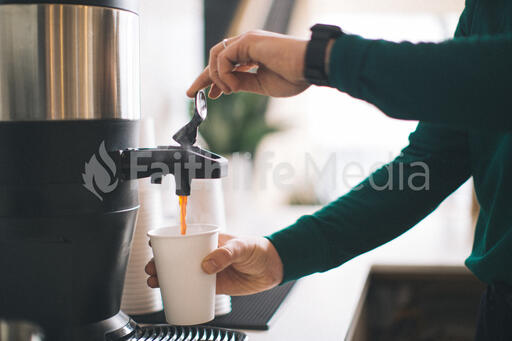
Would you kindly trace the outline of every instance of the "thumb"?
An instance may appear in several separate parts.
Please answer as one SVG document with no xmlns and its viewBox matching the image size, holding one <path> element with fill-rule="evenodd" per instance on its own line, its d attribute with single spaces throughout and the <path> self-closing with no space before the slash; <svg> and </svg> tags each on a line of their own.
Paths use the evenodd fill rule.
<svg viewBox="0 0 512 341">
<path fill-rule="evenodd" d="M 243 241 L 236 239 L 230 239 L 227 243 L 213 251 L 203 260 L 202 265 L 203 271 L 209 274 L 213 274 L 221 271 L 230 266 L 231 264 L 242 261 L 246 258 L 248 254 L 246 245 Z"/>
</svg>

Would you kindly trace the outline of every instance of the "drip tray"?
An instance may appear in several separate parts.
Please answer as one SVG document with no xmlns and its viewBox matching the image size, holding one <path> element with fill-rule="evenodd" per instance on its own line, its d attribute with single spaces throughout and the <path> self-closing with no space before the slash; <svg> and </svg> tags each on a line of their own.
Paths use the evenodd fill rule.
<svg viewBox="0 0 512 341">
<path fill-rule="evenodd" d="M 137 329 L 134 335 L 129 336 L 124 339 L 126 341 L 203 341 L 243 341 L 247 340 L 246 334 L 236 331 L 220 328 L 197 326 L 187 327 L 164 325 L 140 325 Z"/>
</svg>

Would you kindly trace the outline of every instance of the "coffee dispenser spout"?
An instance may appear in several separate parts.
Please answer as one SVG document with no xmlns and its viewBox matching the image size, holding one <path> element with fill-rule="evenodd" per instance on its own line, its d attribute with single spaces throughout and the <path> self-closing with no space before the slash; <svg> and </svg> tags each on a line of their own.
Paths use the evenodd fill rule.
<svg viewBox="0 0 512 341">
<path fill-rule="evenodd" d="M 119 152 L 118 169 L 120 169 L 120 176 L 121 180 L 130 180 L 150 177 L 152 183 L 161 183 L 163 176 L 170 174 L 174 175 L 176 182 L 176 195 L 190 195 L 190 184 L 193 179 L 214 179 L 223 177 L 227 175 L 228 161 L 223 157 L 203 149 L 196 146 L 162 146 L 155 148 L 127 149 Z"/>
<path fill-rule="evenodd" d="M 199 126 L 207 118 L 207 102 L 205 93 L 202 89 L 195 95 L 195 111 L 190 121 L 172 137 L 181 146 L 165 146 L 156 148 L 134 149 L 124 150 L 120 152 L 118 160 L 122 180 L 129 180 L 150 177 L 152 183 L 161 183 L 164 175 L 173 174 L 176 181 L 176 195 L 190 196 L 190 187 L 192 179 L 213 179 L 227 176 L 227 167 L 228 161 L 223 157 L 203 149 L 195 145 Z"/>
</svg>

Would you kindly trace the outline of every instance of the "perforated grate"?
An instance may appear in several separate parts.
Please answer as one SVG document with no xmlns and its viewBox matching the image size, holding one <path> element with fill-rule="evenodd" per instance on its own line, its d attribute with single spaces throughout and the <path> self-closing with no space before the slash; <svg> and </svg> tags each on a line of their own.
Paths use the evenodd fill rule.
<svg viewBox="0 0 512 341">
<path fill-rule="evenodd" d="M 126 338 L 125 341 L 243 341 L 247 340 L 247 336 L 243 333 L 236 331 L 219 328 L 209 327 L 184 327 L 165 325 L 153 325 L 149 326 L 137 327 L 135 334 Z"/>
</svg>

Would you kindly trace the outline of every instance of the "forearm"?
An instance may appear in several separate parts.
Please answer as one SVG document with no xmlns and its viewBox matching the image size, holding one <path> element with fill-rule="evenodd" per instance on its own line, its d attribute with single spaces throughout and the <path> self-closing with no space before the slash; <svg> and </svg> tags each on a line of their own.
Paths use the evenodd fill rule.
<svg viewBox="0 0 512 341">
<path fill-rule="evenodd" d="M 367 101 L 377 106 L 387 115 L 396 118 L 438 123 L 460 128 L 512 130 L 510 83 L 512 76 L 512 36 L 510 35 L 458 38 L 441 43 L 426 43 L 414 44 L 407 42 L 395 43 L 382 40 L 369 40 L 353 35 L 345 35 L 338 39 L 333 46 L 330 56 L 329 69 L 330 84 L 354 97 Z"/>
<path fill-rule="evenodd" d="M 421 136 L 411 137 L 411 146 L 405 149 L 403 154 L 388 165 L 377 171 L 353 190 L 314 214 L 302 217 L 295 224 L 268 237 L 277 249 L 284 267 L 284 281 L 298 278 L 316 272 L 325 271 L 337 266 L 402 234 L 435 209 L 439 203 L 469 177 L 469 168 L 466 154 L 460 151 L 458 140 L 463 144 L 464 136 L 451 138 L 449 131 L 443 135 L 437 134 L 439 145 L 435 146 Z"/>
</svg>

